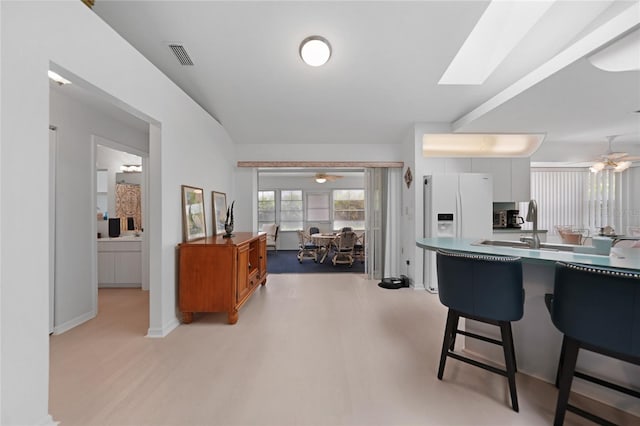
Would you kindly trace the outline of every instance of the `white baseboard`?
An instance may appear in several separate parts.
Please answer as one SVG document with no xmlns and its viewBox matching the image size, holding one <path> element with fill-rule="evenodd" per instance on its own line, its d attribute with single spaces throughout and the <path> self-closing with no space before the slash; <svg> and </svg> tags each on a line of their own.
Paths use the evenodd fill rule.
<svg viewBox="0 0 640 426">
<path fill-rule="evenodd" d="M 55 421 L 54 421 L 51 415 L 47 415 L 43 420 L 37 423 L 37 425 L 44 426 L 55 426 L 59 424 L 61 422 Z"/>
<path fill-rule="evenodd" d="M 176 328 L 180 325 L 178 319 L 174 317 L 168 324 L 166 324 L 161 328 L 149 328 L 146 337 L 153 338 L 161 338 L 165 337 Z"/>
<path fill-rule="evenodd" d="M 53 333 L 56 335 L 61 334 L 89 320 L 94 318 L 98 314 L 94 311 L 92 311 L 75 318 L 68 321 L 62 324 L 54 326 Z"/>
</svg>

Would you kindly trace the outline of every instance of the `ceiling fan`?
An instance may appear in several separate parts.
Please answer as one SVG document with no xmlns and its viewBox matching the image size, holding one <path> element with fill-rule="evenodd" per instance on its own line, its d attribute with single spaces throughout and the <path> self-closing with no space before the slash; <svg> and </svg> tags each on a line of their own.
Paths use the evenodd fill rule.
<svg viewBox="0 0 640 426">
<path fill-rule="evenodd" d="M 321 173 L 316 173 L 314 177 L 314 179 L 316 182 L 321 184 L 327 182 L 327 181 L 332 182 L 338 179 L 343 177 L 344 176 Z"/>
<path fill-rule="evenodd" d="M 596 161 L 590 168 L 590 172 L 596 173 L 602 170 L 612 170 L 615 172 L 621 172 L 629 167 L 633 161 L 639 161 L 640 157 L 636 156 L 630 156 L 625 152 L 614 152 L 612 149 L 612 143 L 617 136 L 617 135 L 607 136 L 608 144 L 608 149 L 606 153 L 601 155 L 599 160 Z"/>
</svg>

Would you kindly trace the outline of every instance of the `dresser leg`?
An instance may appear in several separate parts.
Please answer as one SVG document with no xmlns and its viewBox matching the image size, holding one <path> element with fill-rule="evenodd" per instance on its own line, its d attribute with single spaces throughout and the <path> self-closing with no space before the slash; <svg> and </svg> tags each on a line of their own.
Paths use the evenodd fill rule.
<svg viewBox="0 0 640 426">
<path fill-rule="evenodd" d="M 182 321 L 184 324 L 188 324 L 192 322 L 193 318 L 193 312 L 183 312 L 182 315 Z"/>
<path fill-rule="evenodd" d="M 238 319 L 238 311 L 239 310 L 235 309 L 229 312 L 228 313 L 228 322 L 229 324 L 233 324 L 237 323 Z"/>
</svg>

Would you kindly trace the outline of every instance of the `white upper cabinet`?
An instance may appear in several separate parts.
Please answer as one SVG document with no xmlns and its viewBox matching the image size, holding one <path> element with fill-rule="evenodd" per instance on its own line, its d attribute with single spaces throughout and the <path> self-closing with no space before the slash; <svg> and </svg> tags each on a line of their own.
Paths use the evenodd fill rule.
<svg viewBox="0 0 640 426">
<path fill-rule="evenodd" d="M 511 164 L 512 168 L 511 175 L 511 181 L 512 187 L 511 191 L 512 195 L 512 201 L 529 201 L 531 198 L 531 185 L 530 158 L 511 158 Z"/>
<path fill-rule="evenodd" d="M 493 202 L 509 202 L 528 201 L 530 198 L 530 158 L 473 158 L 471 161 L 471 171 L 481 173 L 489 173 L 493 175 L 493 189 L 494 193 L 493 198 Z"/>
</svg>

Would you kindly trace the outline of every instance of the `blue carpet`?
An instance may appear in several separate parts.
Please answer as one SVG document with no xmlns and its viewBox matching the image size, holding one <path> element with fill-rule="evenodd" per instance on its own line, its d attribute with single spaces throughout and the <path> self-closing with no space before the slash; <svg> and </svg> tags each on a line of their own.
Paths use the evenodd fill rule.
<svg viewBox="0 0 640 426">
<path fill-rule="evenodd" d="M 331 261 L 332 255 L 327 256 L 324 263 L 316 263 L 311 259 L 303 259 L 301 264 L 296 257 L 298 250 L 281 250 L 277 251 L 269 250 L 267 253 L 267 272 L 276 274 L 285 273 L 333 273 L 337 272 L 346 273 L 364 273 L 364 264 L 359 260 L 355 260 L 352 266 L 344 264 L 338 264 L 334 266 Z"/>
</svg>

